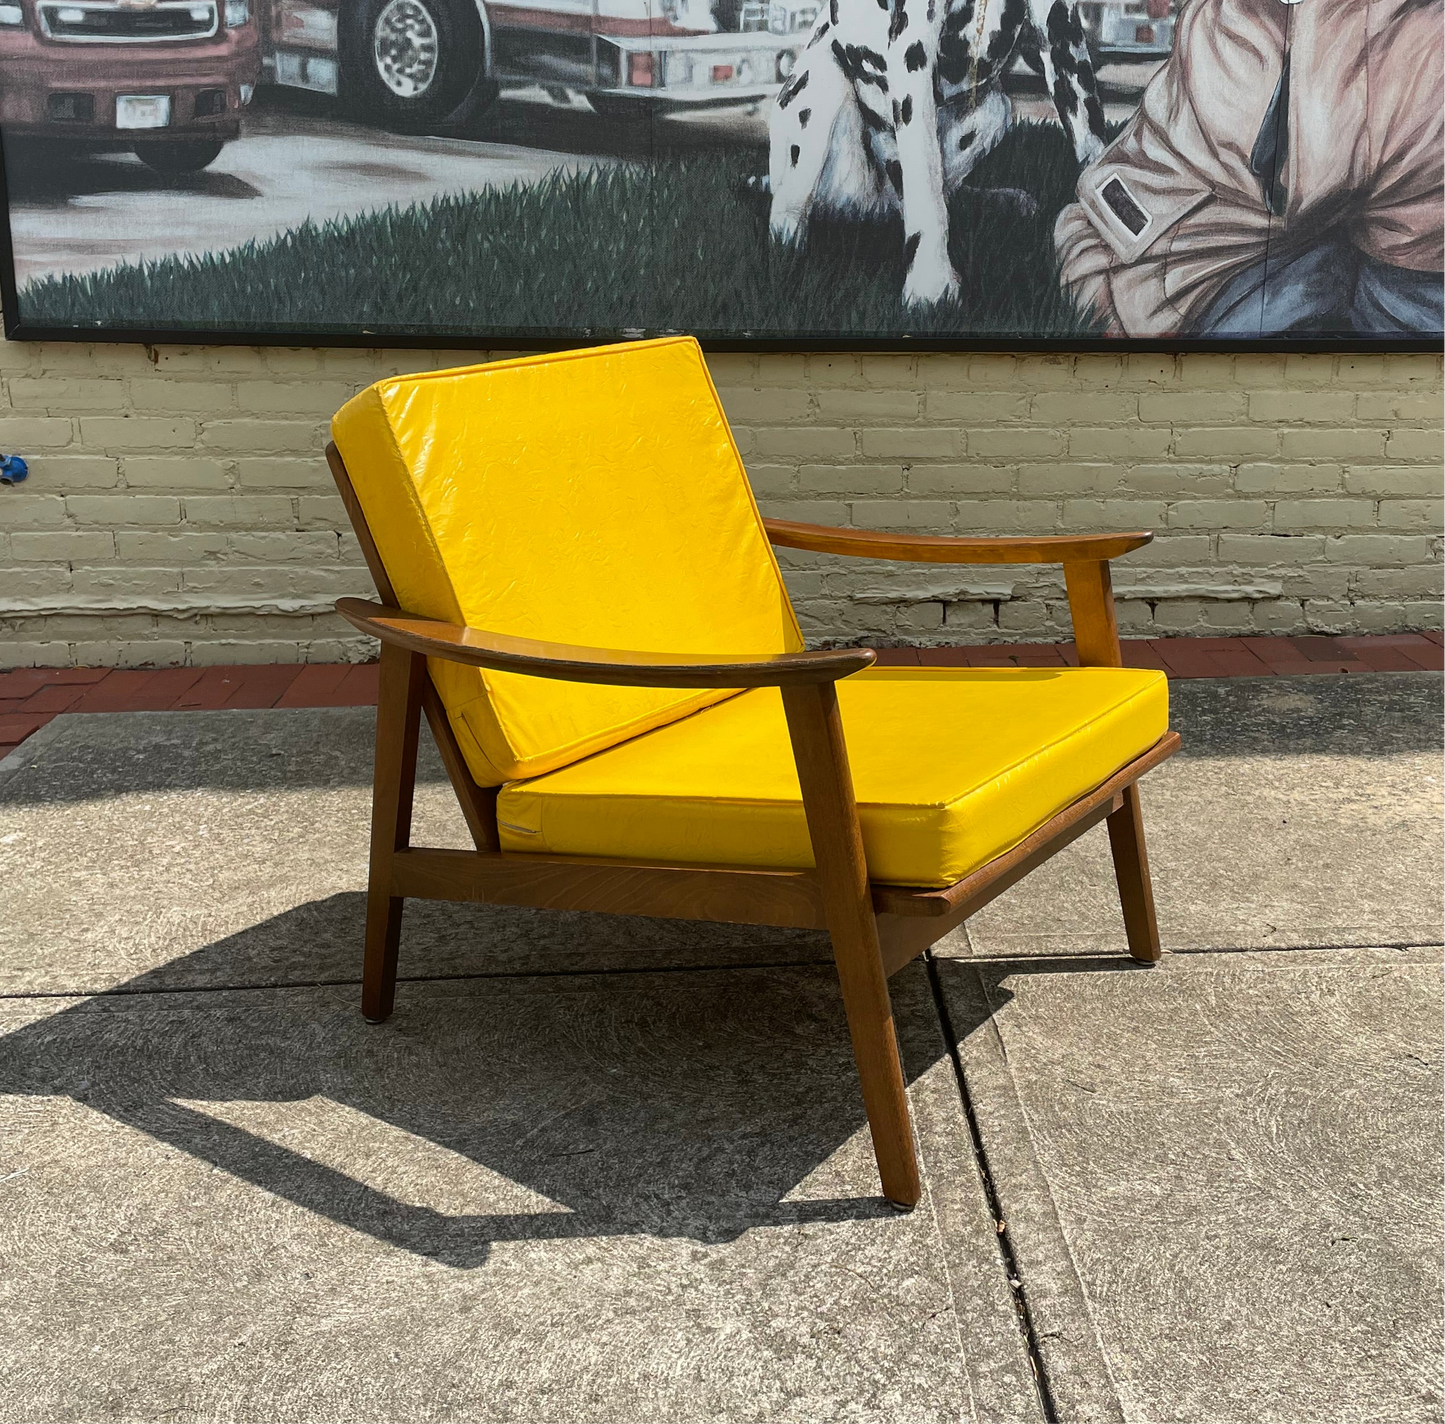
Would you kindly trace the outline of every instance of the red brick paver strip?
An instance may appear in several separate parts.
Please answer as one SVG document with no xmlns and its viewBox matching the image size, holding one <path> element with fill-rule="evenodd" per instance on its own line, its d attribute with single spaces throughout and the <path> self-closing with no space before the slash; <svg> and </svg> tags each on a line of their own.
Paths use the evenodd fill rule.
<svg viewBox="0 0 1445 1424">
<path fill-rule="evenodd" d="M 379 677 L 378 665 L 257 665 L 145 669 L 64 668 L 0 670 L 0 759 L 57 714 L 69 712 L 200 710 L 235 708 L 367 706 L 376 702 Z M 1384 635 L 1191 637 L 1123 640 L 1125 666 L 1157 669 L 1176 679 L 1445 670 L 1445 640 L 1439 632 Z M 1078 665 L 1073 643 L 998 644 L 878 649 L 880 667 L 1056 667 Z"/>
</svg>

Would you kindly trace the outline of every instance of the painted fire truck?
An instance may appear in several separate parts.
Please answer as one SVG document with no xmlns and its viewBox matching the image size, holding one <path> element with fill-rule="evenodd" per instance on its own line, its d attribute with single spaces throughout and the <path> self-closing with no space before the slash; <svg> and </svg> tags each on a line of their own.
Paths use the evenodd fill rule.
<svg viewBox="0 0 1445 1424">
<path fill-rule="evenodd" d="M 1080 14 L 1091 49 L 1098 64 L 1134 60 L 1167 57 L 1172 48 L 1175 20 L 1175 0 L 1080 0 Z"/>
<path fill-rule="evenodd" d="M 7 139 L 58 141 L 70 150 L 131 149 L 149 165 L 166 172 L 194 171 L 211 162 L 238 131 L 240 110 L 250 101 L 260 70 L 259 31 L 248 0 L 0 0 L 0 124 Z"/>
<path fill-rule="evenodd" d="M 559 98 L 581 93 L 599 113 L 623 117 L 665 110 L 757 103 L 771 96 L 792 71 L 817 15 L 815 0 L 498 0 L 263 0 L 265 74 L 277 84 L 341 96 L 354 113 L 400 129 L 444 124 L 484 110 L 504 87 L 541 86 Z"/>
</svg>

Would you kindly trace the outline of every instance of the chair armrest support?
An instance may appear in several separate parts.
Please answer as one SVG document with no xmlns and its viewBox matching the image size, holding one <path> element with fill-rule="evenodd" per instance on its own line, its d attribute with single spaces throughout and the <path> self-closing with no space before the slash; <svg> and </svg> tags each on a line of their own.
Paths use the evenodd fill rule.
<svg viewBox="0 0 1445 1424">
<path fill-rule="evenodd" d="M 1153 532 L 1026 537 L 1016 536 L 980 537 L 935 536 L 840 528 L 764 518 L 764 526 L 772 545 L 825 553 L 886 560 L 939 564 L 1062 564 L 1110 560 L 1150 543 Z"/>
<path fill-rule="evenodd" d="M 477 667 L 573 682 L 615 685 L 722 689 L 831 683 L 866 668 L 877 659 L 871 649 L 849 649 L 742 658 L 613 650 L 548 642 L 486 632 L 413 615 L 366 600 L 345 597 L 336 602 L 336 611 L 362 632 L 410 652 Z"/>
</svg>

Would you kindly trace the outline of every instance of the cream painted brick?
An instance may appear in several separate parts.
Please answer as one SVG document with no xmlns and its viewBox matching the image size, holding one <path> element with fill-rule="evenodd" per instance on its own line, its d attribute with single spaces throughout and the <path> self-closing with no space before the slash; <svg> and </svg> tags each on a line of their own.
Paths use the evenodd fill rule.
<svg viewBox="0 0 1445 1424">
<path fill-rule="evenodd" d="M 803 496 L 835 496 L 895 494 L 902 491 L 904 482 L 902 465 L 805 465 L 797 469 L 796 489 Z"/>
<path fill-rule="evenodd" d="M 335 533 L 324 531 L 293 531 L 285 533 L 237 532 L 226 535 L 225 553 L 241 560 L 253 560 L 270 565 L 289 563 L 318 564 L 335 564 L 339 562 L 340 540 Z"/>
<path fill-rule="evenodd" d="M 1167 507 L 1162 501 L 1120 500 L 1068 500 L 1063 504 L 1060 531 L 1112 531 L 1159 530 L 1165 526 Z"/>
<path fill-rule="evenodd" d="M 1070 457 L 1078 461 L 1152 459 L 1169 454 L 1171 444 L 1171 430 L 1138 426 L 1122 427 L 1081 427 L 1069 429 L 1067 436 L 1067 446 Z"/>
<path fill-rule="evenodd" d="M 917 358 L 910 355 L 871 354 L 863 356 L 860 365 L 863 386 L 874 389 L 904 389 L 915 392 L 920 389 L 917 374 Z"/>
<path fill-rule="evenodd" d="M 182 641 L 156 639 L 144 641 L 116 641 L 107 639 L 103 641 L 81 641 L 71 645 L 74 665 L 85 667 L 162 668 L 186 666 L 187 662 L 188 644 Z"/>
<path fill-rule="evenodd" d="M 1357 597 L 1387 600 L 1424 597 L 1438 597 L 1445 588 L 1445 567 L 1438 563 L 1428 563 L 1388 569 L 1367 569 L 1355 571 L 1351 574 L 1350 583 Z"/>
<path fill-rule="evenodd" d="M 187 569 L 182 571 L 183 587 L 187 592 L 226 596 L 246 595 L 261 603 L 282 599 L 304 599 L 328 602 L 339 596 L 354 595 L 359 591 L 353 571 L 339 568 L 309 568 L 293 566 L 249 565 Z"/>
<path fill-rule="evenodd" d="M 156 450 L 173 452 L 177 447 L 186 448 L 193 446 L 196 438 L 196 425 L 191 419 L 153 416 L 82 416 L 79 421 L 79 438 L 84 445 L 96 451 Z"/>
<path fill-rule="evenodd" d="M 810 500 L 809 499 L 770 501 L 761 509 L 765 516 L 791 521 L 837 526 L 847 526 L 850 522 L 850 506 L 840 501 Z"/>
<path fill-rule="evenodd" d="M 1442 473 L 1438 468 L 1394 465 L 1390 466 L 1352 466 L 1345 471 L 1345 488 L 1351 494 L 1390 497 L 1426 497 L 1438 495 L 1442 489 Z"/>
<path fill-rule="evenodd" d="M 777 422 L 805 422 L 812 416 L 812 394 L 804 389 L 766 388 L 757 390 L 739 389 L 722 390 L 720 395 L 724 409 L 730 423 L 770 425 Z"/>
<path fill-rule="evenodd" d="M 1354 356 L 1341 356 L 1338 360 L 1333 378 L 1335 384 L 1354 391 L 1371 386 L 1398 385 L 1398 381 L 1392 378 L 1383 354 L 1362 353 Z"/>
<path fill-rule="evenodd" d="M 42 411 L 61 416 L 83 411 L 110 411 L 122 409 L 129 402 L 126 382 L 118 378 L 83 378 L 61 379 L 38 377 L 17 377 L 6 382 L 10 405 L 19 412 Z"/>
<path fill-rule="evenodd" d="M 1109 478 L 1115 467 L 1107 464 L 1076 463 L 1062 461 L 1021 465 L 1017 473 L 1017 488 L 1021 498 L 1058 497 L 1096 492 Z"/>
<path fill-rule="evenodd" d="M 1290 464 L 1261 463 L 1239 465 L 1233 486 L 1239 494 L 1275 494 L 1326 493 L 1342 490 L 1344 482 L 1344 468 L 1338 463 L 1318 463 Z"/>
<path fill-rule="evenodd" d="M 960 423 L 966 426 L 1024 420 L 1029 417 L 1030 398 L 1027 394 L 1006 392 L 979 391 L 929 390 L 924 398 L 924 418 L 930 421 L 942 423 Z"/>
<path fill-rule="evenodd" d="M 252 641 L 244 637 L 193 643 L 190 650 L 190 665 L 196 666 L 280 664 L 301 662 L 300 647 L 292 638 L 279 638 L 274 640 Z"/>
<path fill-rule="evenodd" d="M 164 564 L 187 566 L 199 563 L 226 552 L 227 536 L 223 533 L 175 533 L 123 531 L 115 533 L 115 555 L 121 561 L 160 566 Z"/>
<path fill-rule="evenodd" d="M 1346 429 L 1284 430 L 1280 437 L 1281 456 L 1287 461 L 1317 459 L 1336 461 L 1379 460 L 1385 453 L 1385 431 L 1362 428 Z"/>
<path fill-rule="evenodd" d="M 157 527 L 172 526 L 180 521 L 180 500 L 175 497 L 139 494 L 129 491 L 110 495 L 73 495 L 66 498 L 67 513 L 79 524 L 90 525 Z"/>
<path fill-rule="evenodd" d="M 1058 507 L 1049 501 L 963 500 L 958 503 L 952 522 L 953 528 L 963 534 L 1054 533 L 1059 527 Z M 978 576 L 1005 578 L 1013 573 L 1013 566 L 1000 566 L 997 570 L 990 568 Z M 966 572 L 977 574 L 977 569 Z"/>
<path fill-rule="evenodd" d="M 1176 385 L 1179 379 L 1178 357 L 1168 353 L 1141 353 L 1126 354 L 1120 383 L 1122 388 L 1143 392 Z"/>
<path fill-rule="evenodd" d="M 73 576 L 68 564 L 22 566 L 8 570 L 0 584 L 0 617 L 4 617 L 7 605 L 14 607 L 12 600 L 52 599 L 73 592 Z"/>
<path fill-rule="evenodd" d="M 251 380 L 242 384 L 237 391 L 238 402 L 245 411 L 259 415 L 290 414 L 322 417 L 328 421 L 355 393 L 356 387 L 354 382 L 314 380 L 271 382 Z"/>
<path fill-rule="evenodd" d="M 108 531 L 88 531 L 67 530 L 55 532 L 15 532 L 10 535 L 10 555 L 17 562 L 40 562 L 91 563 L 113 559 L 115 555 L 114 535 Z"/>
<path fill-rule="evenodd" d="M 274 458 L 239 459 L 235 465 L 238 486 L 243 490 L 258 489 L 285 489 L 306 490 L 335 488 L 329 470 L 323 458 L 293 458 L 278 457 Z"/>
<path fill-rule="evenodd" d="M 224 420 L 207 422 L 200 434 L 201 445 L 206 449 L 247 454 L 292 451 L 314 454 L 323 449 L 329 435 L 326 427 L 299 418 L 295 421 Z"/>
<path fill-rule="evenodd" d="M 1235 363 L 1239 358 L 1231 355 L 1210 353 L 1189 353 L 1179 356 L 1180 383 L 1181 389 L 1187 391 L 1223 389 L 1233 386 L 1236 381 Z M 1255 378 L 1250 381 L 1240 383 L 1253 384 Z"/>
<path fill-rule="evenodd" d="M 237 394 L 234 384 L 157 378 L 131 380 L 128 384 L 129 402 L 137 411 L 167 414 L 183 413 L 201 415 L 217 415 L 234 411 L 237 405 Z"/>
<path fill-rule="evenodd" d="M 1355 563 L 1378 567 L 1382 566 L 1424 563 L 1435 559 L 1439 540 L 1423 535 L 1383 534 L 1350 534 L 1331 537 L 1326 540 L 1325 557 L 1333 561 Z"/>
<path fill-rule="evenodd" d="M 1385 446 L 1386 458 L 1394 461 L 1428 463 L 1438 468 L 1445 459 L 1445 447 L 1442 443 L 1442 431 L 1438 428 L 1430 430 L 1413 430 L 1395 429 L 1390 431 Z"/>
<path fill-rule="evenodd" d="M 53 418 L 2 416 L 0 420 L 0 452 L 29 456 L 32 451 L 60 449 L 70 444 L 73 432 L 70 420 Z"/>
<path fill-rule="evenodd" d="M 1298 565 L 1324 556 L 1326 539 L 1318 535 L 1259 534 L 1247 535 L 1223 533 L 1219 535 L 1218 556 L 1220 563 L 1255 567 Z"/>
<path fill-rule="evenodd" d="M 1131 552 L 1113 566 L 1119 578 L 1124 579 L 1136 568 L 1170 568 L 1203 567 L 1211 562 L 1212 536 L 1208 534 L 1185 534 L 1156 529 L 1154 539 L 1148 544 Z"/>
<path fill-rule="evenodd" d="M 350 520 L 339 497 L 335 494 L 327 496 L 301 496 L 298 501 L 298 526 L 303 529 L 325 528 L 338 530 L 350 528 Z"/>
<path fill-rule="evenodd" d="M 48 455 L 42 454 L 28 461 L 30 478 L 38 483 L 36 487 L 68 493 L 77 490 L 104 489 L 115 488 L 120 480 L 118 462 L 113 458 L 78 455 Z"/>
<path fill-rule="evenodd" d="M 1012 381 L 1031 390 L 1048 389 L 1073 389 L 1081 385 L 1098 388 L 1116 383 L 1122 375 L 1122 361 L 1118 357 L 1094 356 L 1076 360 L 1072 355 L 1059 354 L 1017 359 L 1013 363 Z M 993 359 L 985 356 L 976 359 L 970 366 L 985 376 L 992 369 Z"/>
<path fill-rule="evenodd" d="M 1037 424 L 1070 426 L 1076 423 L 1102 424 L 1134 422 L 1139 418 L 1140 397 L 1130 392 L 1066 391 L 1050 391 L 1035 394 L 1031 397 L 1029 412 L 1031 420 Z"/>
<path fill-rule="evenodd" d="M 229 529 L 253 527 L 291 527 L 295 517 L 292 499 L 281 496 L 246 495 L 242 496 L 186 496 L 184 502 L 185 520 L 187 524 L 219 527 Z"/>
<path fill-rule="evenodd" d="M 124 608 L 127 599 L 161 595 L 179 591 L 181 584 L 181 571 L 173 568 L 152 568 L 133 566 L 111 567 L 101 566 L 76 569 L 73 576 L 75 592 L 90 597 L 108 597 Z"/>
<path fill-rule="evenodd" d="M 706 359 L 714 381 L 719 387 L 738 388 L 754 386 L 758 381 L 758 358 L 748 353 L 715 353 Z"/>
<path fill-rule="evenodd" d="M 860 385 L 862 380 L 862 359 L 859 355 L 843 353 L 814 353 L 805 358 L 806 383 L 817 388 Z M 791 367 L 796 365 L 795 359 L 783 357 Z"/>
<path fill-rule="evenodd" d="M 954 459 L 961 453 L 958 432 L 946 429 L 863 429 L 860 434 L 862 455 L 869 459 Z"/>
<path fill-rule="evenodd" d="M 1280 434 L 1275 428 L 1239 425 L 1231 427 L 1181 428 L 1176 430 L 1173 443 L 1174 453 L 1181 457 L 1234 460 L 1244 460 L 1274 455 L 1279 447 Z"/>
<path fill-rule="evenodd" d="M 1099 492 L 1113 496 L 1153 496 L 1171 498 L 1227 497 L 1233 494 L 1231 466 L 1224 464 L 1204 464 L 1179 462 L 1160 464 L 1134 464 L 1101 466 L 1107 473 L 1101 477 Z"/>
<path fill-rule="evenodd" d="M 966 430 L 965 435 L 966 450 L 970 457 L 982 459 L 1036 459 L 1053 455 L 1063 455 L 1065 448 L 1065 437 L 1062 431 L 1049 429 L 982 428 Z"/>
<path fill-rule="evenodd" d="M 1382 500 L 1379 506 L 1379 525 L 1384 528 L 1432 533 L 1440 533 L 1445 519 L 1445 500 L 1437 499 L 1405 500 L 1388 500 Z"/>
<path fill-rule="evenodd" d="M 199 457 L 172 458 L 126 456 L 123 463 L 122 472 L 126 486 L 131 489 L 166 489 L 180 492 L 229 489 L 230 482 L 225 465 L 217 461 Z"/>
<path fill-rule="evenodd" d="M 796 491 L 799 472 L 799 467 L 783 465 L 777 466 L 753 463 L 747 467 L 747 477 L 755 496 L 760 499 L 783 498 L 790 497 Z"/>
<path fill-rule="evenodd" d="M 904 471 L 908 490 L 913 495 L 939 495 L 965 497 L 976 494 L 993 494 L 1013 491 L 1016 484 L 1016 474 L 1012 467 L 975 462 L 914 464 L 906 466 Z"/>
<path fill-rule="evenodd" d="M 852 523 L 857 527 L 879 529 L 914 530 L 943 534 L 951 531 L 953 509 L 950 503 L 932 500 L 894 499 L 890 500 L 862 500 L 853 502 L 851 506 Z"/>
<path fill-rule="evenodd" d="M 233 373 L 251 375 L 264 365 L 265 355 L 263 348 L 239 346 L 165 346 L 154 348 L 153 366 L 157 376 L 175 375 L 192 378 L 201 373 Z"/>
<path fill-rule="evenodd" d="M 1207 425 L 1216 426 L 1222 422 L 1242 418 L 1246 409 L 1246 392 L 1232 389 L 1174 390 L 1143 394 L 1138 399 L 1138 418 L 1149 424 Z"/>
<path fill-rule="evenodd" d="M 754 431 L 755 449 L 759 455 L 783 458 L 793 457 L 803 460 L 851 459 L 857 452 L 857 438 L 854 431 L 823 427 L 795 428 L 762 428 Z"/>
<path fill-rule="evenodd" d="M 57 495 L 42 495 L 31 490 L 27 487 L 0 487 L 0 530 L 50 529 L 63 527 L 69 522 L 64 499 Z"/>
<path fill-rule="evenodd" d="M 828 389 L 819 390 L 814 397 L 821 420 L 833 424 L 843 422 L 851 426 L 873 425 L 897 422 L 911 422 L 917 419 L 921 408 L 921 394 L 915 391 L 886 389 L 882 390 Z"/>
<path fill-rule="evenodd" d="M 1421 424 L 1430 424 L 1440 421 L 1442 403 L 1439 393 L 1384 391 L 1359 392 L 1356 398 L 1356 417 L 1359 422 Z"/>
<path fill-rule="evenodd" d="M 1274 526 L 1278 531 L 1288 533 L 1297 530 L 1356 528 L 1372 527 L 1376 523 L 1374 504 L 1369 501 L 1341 499 L 1277 500 L 1274 509 Z"/>
<path fill-rule="evenodd" d="M 1170 504 L 1168 511 L 1168 522 L 1171 528 L 1245 529 L 1264 527 L 1270 520 L 1270 505 L 1262 500 L 1237 500 L 1216 500 L 1180 501 Z"/>
<path fill-rule="evenodd" d="M 1252 392 L 1249 396 L 1248 411 L 1249 419 L 1258 423 L 1303 424 L 1328 424 L 1337 425 L 1354 420 L 1356 396 L 1353 392 L 1332 389 L 1325 391 Z"/>
<path fill-rule="evenodd" d="M 1330 384 L 1335 378 L 1335 361 L 1331 355 L 1316 353 L 1291 353 L 1285 356 L 1284 372 L 1286 385 L 1297 387 Z"/>
</svg>

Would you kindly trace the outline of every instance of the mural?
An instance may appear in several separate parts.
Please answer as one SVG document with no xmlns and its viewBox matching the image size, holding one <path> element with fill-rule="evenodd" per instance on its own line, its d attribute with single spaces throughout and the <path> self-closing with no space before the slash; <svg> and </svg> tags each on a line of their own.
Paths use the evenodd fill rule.
<svg viewBox="0 0 1445 1424">
<path fill-rule="evenodd" d="M 0 254 L 0 283 L 9 335 L 398 339 L 444 344 L 571 343 L 680 329 L 722 341 L 779 343 L 1247 341 L 1418 345 L 1442 340 L 1443 0 L 0 0 L 0 112 L 9 252 Z"/>
</svg>

